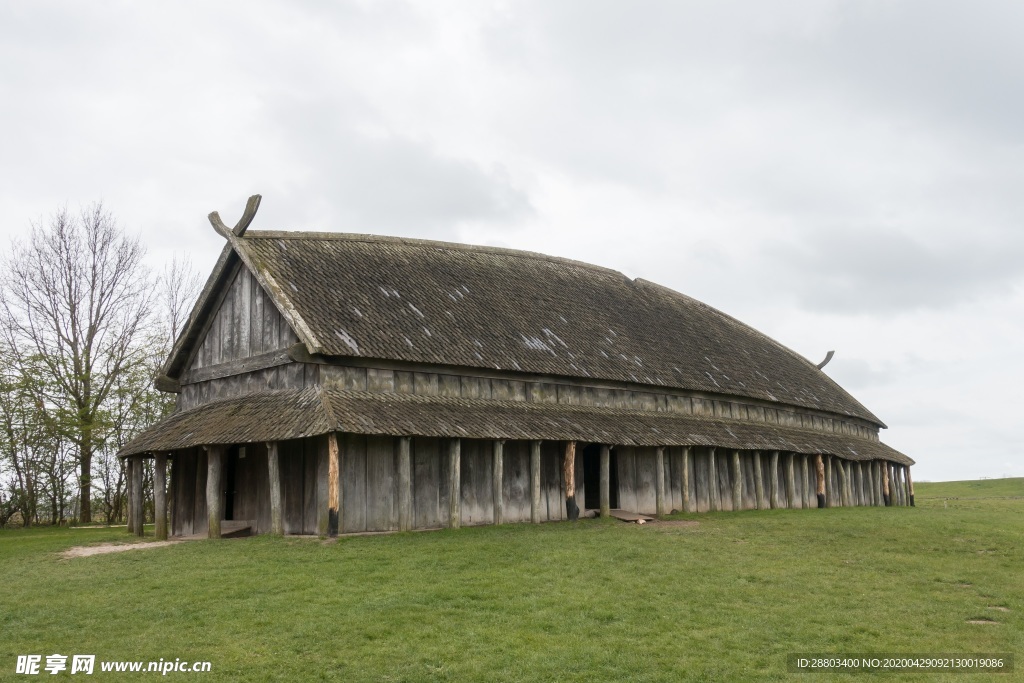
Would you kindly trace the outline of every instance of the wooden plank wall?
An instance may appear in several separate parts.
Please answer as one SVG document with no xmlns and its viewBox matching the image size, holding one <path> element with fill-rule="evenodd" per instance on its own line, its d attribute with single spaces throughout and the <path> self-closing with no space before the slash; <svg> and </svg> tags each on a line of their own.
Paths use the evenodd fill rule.
<svg viewBox="0 0 1024 683">
<path fill-rule="evenodd" d="M 508 400 L 553 404 L 582 405 L 657 411 L 760 422 L 855 436 L 878 441 L 878 428 L 864 423 L 793 407 L 789 408 L 748 404 L 738 401 L 713 400 L 706 397 L 558 383 L 554 381 L 529 381 L 465 375 L 332 365 L 320 365 L 320 379 L 325 387 L 348 390 L 481 399 Z"/>
<path fill-rule="evenodd" d="M 185 370 L 197 369 L 288 347 L 297 341 L 297 337 L 271 300 L 244 264 L 240 264 L 229 283 L 219 306 L 211 317 L 204 335 Z"/>
<path fill-rule="evenodd" d="M 321 365 L 314 364 L 292 363 L 282 365 L 252 372 L 239 374 L 217 379 L 183 385 L 178 396 L 177 410 L 187 410 L 211 401 L 247 395 L 262 391 L 286 389 L 302 389 L 319 385 Z"/>
</svg>

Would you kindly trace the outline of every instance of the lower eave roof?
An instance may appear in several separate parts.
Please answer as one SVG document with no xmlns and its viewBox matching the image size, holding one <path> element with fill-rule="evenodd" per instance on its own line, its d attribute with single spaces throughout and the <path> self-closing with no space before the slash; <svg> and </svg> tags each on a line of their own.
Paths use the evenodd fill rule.
<svg viewBox="0 0 1024 683">
<path fill-rule="evenodd" d="M 914 465 L 914 460 L 879 441 L 764 423 L 727 420 L 673 413 L 554 404 L 328 390 L 318 387 L 299 390 L 265 392 L 213 402 L 172 415 L 141 433 L 120 451 L 120 457 L 158 451 L 169 451 L 205 445 L 280 441 L 337 432 L 378 435 L 523 440 L 568 440 L 634 446 L 710 446 L 742 450 L 774 450 L 812 454 L 829 454 L 851 460 L 883 459 L 906 465 Z"/>
</svg>

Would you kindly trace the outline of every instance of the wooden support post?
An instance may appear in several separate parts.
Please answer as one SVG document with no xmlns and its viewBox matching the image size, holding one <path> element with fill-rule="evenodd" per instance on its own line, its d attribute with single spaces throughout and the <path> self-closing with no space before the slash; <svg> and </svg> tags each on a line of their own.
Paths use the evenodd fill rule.
<svg viewBox="0 0 1024 683">
<path fill-rule="evenodd" d="M 281 499 L 281 488 L 278 446 L 278 442 L 267 442 L 268 485 L 270 496 L 271 528 L 270 533 L 279 536 L 283 536 L 283 523 Z"/>
<path fill-rule="evenodd" d="M 778 465 L 779 451 L 772 451 L 770 461 L 771 507 L 773 509 L 777 509 L 781 507 L 779 495 L 779 470 Z"/>
<path fill-rule="evenodd" d="M 398 461 L 398 519 L 400 531 L 410 531 L 413 527 L 412 476 L 411 437 L 405 436 L 399 438 Z"/>
<path fill-rule="evenodd" d="M 761 451 L 752 451 L 753 463 L 753 469 L 755 488 L 756 508 L 760 510 L 767 508 L 765 496 L 761 458 Z"/>
<path fill-rule="evenodd" d="M 206 491 L 206 500 L 208 515 L 208 539 L 221 539 L 221 522 L 222 518 L 221 497 L 222 488 L 221 483 L 224 447 L 219 445 L 206 446 L 208 462 L 208 467 Z"/>
<path fill-rule="evenodd" d="M 882 461 L 883 474 L 882 487 L 884 506 L 892 506 L 892 500 L 890 486 L 890 470 L 888 461 Z"/>
<path fill-rule="evenodd" d="M 873 466 L 875 479 L 876 495 L 876 503 L 878 506 L 882 506 L 886 505 L 883 487 L 883 461 L 879 460 L 873 460 Z"/>
<path fill-rule="evenodd" d="M 531 521 L 536 524 L 542 521 L 540 488 L 541 478 L 541 441 L 531 441 L 531 448 L 530 472 L 531 482 Z"/>
<path fill-rule="evenodd" d="M 659 446 L 656 450 L 656 515 L 660 516 L 666 514 L 665 503 L 665 460 L 664 456 L 665 450 L 664 446 Z"/>
<path fill-rule="evenodd" d="M 907 505 L 905 490 L 905 483 L 903 475 L 903 466 L 899 465 L 894 465 L 895 480 L 897 487 L 897 492 L 900 506 L 904 506 Z"/>
<path fill-rule="evenodd" d="M 605 518 L 610 517 L 610 446 L 602 444 L 600 452 L 600 517 Z"/>
<path fill-rule="evenodd" d="M 329 489 L 328 502 L 328 535 L 333 538 L 338 535 L 342 526 L 341 516 L 342 512 L 342 483 L 340 478 L 341 466 L 341 457 L 337 433 L 331 432 L 328 437 L 328 485 Z"/>
<path fill-rule="evenodd" d="M 156 452 L 154 466 L 154 499 L 155 531 L 154 535 L 157 540 L 166 540 L 168 536 L 167 503 L 166 476 L 167 452 Z"/>
<path fill-rule="evenodd" d="M 905 470 L 906 474 L 906 478 L 908 487 L 909 503 L 910 507 L 915 507 L 914 490 L 913 483 L 911 475 L 911 466 L 906 466 Z"/>
<path fill-rule="evenodd" d="M 449 445 L 449 528 L 458 529 L 461 524 L 461 450 L 461 442 L 458 438 L 450 440 Z"/>
<path fill-rule="evenodd" d="M 740 511 L 742 508 L 742 490 L 743 478 L 741 466 L 740 454 L 740 450 L 733 450 L 732 455 L 732 506 L 734 511 Z"/>
<path fill-rule="evenodd" d="M 878 505 L 875 496 L 874 461 L 866 461 L 864 464 L 864 470 L 866 494 L 866 505 L 871 506 Z"/>
<path fill-rule="evenodd" d="M 133 462 L 131 472 L 132 504 L 132 523 L 131 532 L 140 537 L 144 535 L 144 504 L 143 481 L 143 462 L 141 457 L 132 457 Z"/>
<path fill-rule="evenodd" d="M 124 473 L 126 485 L 125 496 L 126 494 L 126 507 L 125 514 L 126 528 L 128 533 L 134 533 L 134 523 L 133 519 L 134 509 L 134 493 L 132 485 L 132 472 L 134 459 L 130 457 L 126 457 L 121 462 Z"/>
<path fill-rule="evenodd" d="M 573 521 L 578 520 L 580 511 L 575 498 L 576 491 L 575 478 L 575 461 L 576 441 L 569 441 L 566 445 L 563 463 L 563 479 L 565 483 L 566 511 L 568 520 Z"/>
<path fill-rule="evenodd" d="M 689 474 L 690 466 L 690 458 L 691 446 L 684 446 L 682 453 L 682 470 L 681 475 L 682 503 L 683 511 L 688 513 L 693 511 L 693 507 L 690 496 L 690 478 Z"/>
<path fill-rule="evenodd" d="M 817 505 L 819 509 L 826 507 L 825 486 L 825 468 L 823 459 L 821 454 L 817 454 L 815 463 L 816 481 L 816 489 Z"/>
<path fill-rule="evenodd" d="M 796 489 L 795 478 L 795 453 L 789 453 L 787 457 L 786 484 L 790 508 L 802 508 L 802 500 Z"/>
<path fill-rule="evenodd" d="M 493 493 L 493 524 L 503 524 L 503 452 L 504 440 L 495 440 L 493 443 L 493 469 L 492 473 Z"/>
<path fill-rule="evenodd" d="M 709 496 L 709 511 L 718 511 L 720 508 L 718 499 L 720 491 L 716 469 L 715 447 L 709 449 L 709 474 L 708 478 Z"/>
</svg>

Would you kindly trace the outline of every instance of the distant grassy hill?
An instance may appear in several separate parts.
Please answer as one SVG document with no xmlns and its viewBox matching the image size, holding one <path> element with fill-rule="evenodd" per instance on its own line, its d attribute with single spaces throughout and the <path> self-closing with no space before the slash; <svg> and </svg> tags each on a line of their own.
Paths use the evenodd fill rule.
<svg viewBox="0 0 1024 683">
<path fill-rule="evenodd" d="M 1024 496 L 1024 478 L 1004 478 L 994 479 L 925 483 L 915 483 L 915 498 L 974 497 L 995 497 Z"/>
</svg>

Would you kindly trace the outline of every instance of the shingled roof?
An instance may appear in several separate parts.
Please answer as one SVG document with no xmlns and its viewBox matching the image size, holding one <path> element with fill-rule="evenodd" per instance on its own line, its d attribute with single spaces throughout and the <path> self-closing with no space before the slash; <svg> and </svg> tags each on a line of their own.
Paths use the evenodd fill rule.
<svg viewBox="0 0 1024 683">
<path fill-rule="evenodd" d="M 233 248 L 263 285 L 310 352 L 333 356 L 349 356 L 632 383 L 747 397 L 858 417 L 884 427 L 880 420 L 808 360 L 734 318 L 676 291 L 599 266 L 527 252 L 430 241 L 332 233 L 250 231 L 232 241 Z M 180 341 L 165 370 L 172 378 L 179 375 L 190 347 Z M 229 245 L 218 266 L 223 272 L 232 257 Z"/>
<path fill-rule="evenodd" d="M 830 454 L 850 460 L 883 459 L 910 466 L 915 461 L 880 442 L 862 438 L 770 424 L 647 411 L 571 405 L 326 390 L 318 387 L 301 390 L 265 392 L 213 402 L 174 415 L 144 432 L 121 451 L 120 456 L 214 444 L 254 443 L 312 436 L 335 431 L 387 435 L 527 440 L 574 440 L 637 446 L 709 446 L 745 450 L 776 450 L 810 454 Z"/>
</svg>

